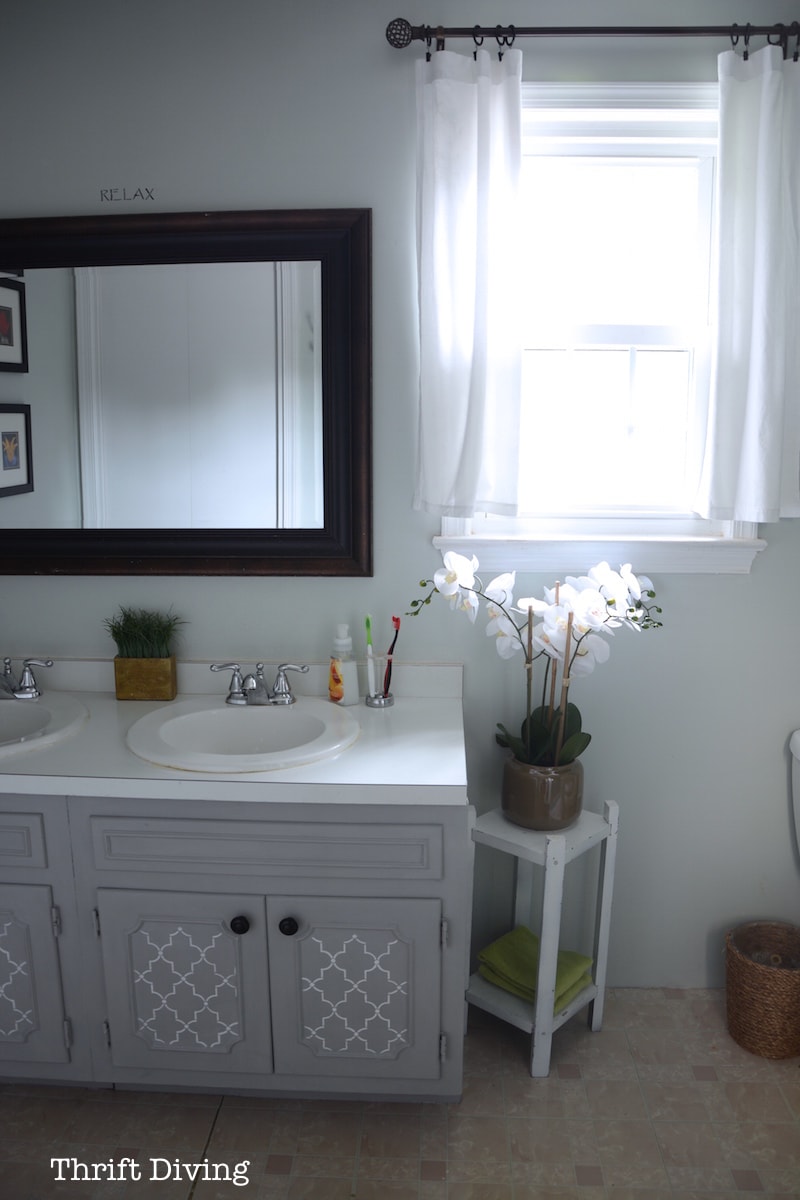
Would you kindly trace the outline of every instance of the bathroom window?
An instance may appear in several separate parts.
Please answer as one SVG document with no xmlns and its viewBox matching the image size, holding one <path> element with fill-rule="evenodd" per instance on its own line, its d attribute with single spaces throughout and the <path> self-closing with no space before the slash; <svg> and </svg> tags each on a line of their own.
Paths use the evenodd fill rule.
<svg viewBox="0 0 800 1200">
<path fill-rule="evenodd" d="M 523 246 L 508 250 L 521 255 L 526 281 L 523 411 L 520 433 L 522 516 L 512 519 L 480 514 L 468 519 L 444 518 L 440 548 L 474 549 L 484 567 L 508 565 L 508 540 L 512 540 L 518 567 L 560 567 L 574 569 L 576 555 L 643 562 L 642 542 L 647 543 L 647 570 L 747 570 L 760 544 L 754 527 L 702 520 L 691 510 L 709 391 L 717 128 L 717 85 L 524 86 L 522 182 L 527 234 Z"/>
</svg>

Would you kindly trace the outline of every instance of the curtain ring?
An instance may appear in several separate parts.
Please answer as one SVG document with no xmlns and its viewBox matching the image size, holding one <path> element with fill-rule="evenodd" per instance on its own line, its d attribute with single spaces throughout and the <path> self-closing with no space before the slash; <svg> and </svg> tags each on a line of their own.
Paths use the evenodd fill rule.
<svg viewBox="0 0 800 1200">
<path fill-rule="evenodd" d="M 444 31 L 442 26 L 438 26 L 436 33 L 436 52 L 445 50 L 445 44 Z"/>
<path fill-rule="evenodd" d="M 751 23 L 748 22 L 745 28 L 744 41 L 744 46 L 743 59 L 745 62 L 749 60 L 749 48 L 751 33 Z"/>
<path fill-rule="evenodd" d="M 512 47 L 515 40 L 515 27 L 511 25 L 507 27 L 511 34 L 503 33 L 503 27 L 499 25 L 496 28 L 496 39 L 498 46 L 498 61 L 502 61 L 503 57 L 503 47 Z"/>
<path fill-rule="evenodd" d="M 477 31 L 481 28 L 478 24 L 474 28 L 473 38 L 474 46 L 473 57 L 476 62 L 477 58 L 477 51 L 483 44 L 484 40 L 484 36 L 479 36 Z"/>
<path fill-rule="evenodd" d="M 786 59 L 788 48 L 788 32 L 784 23 L 776 23 L 773 29 L 767 34 L 767 44 L 778 46 L 782 49 L 783 58 Z"/>
<path fill-rule="evenodd" d="M 739 39 L 739 27 L 737 23 L 734 23 L 731 28 L 730 39 L 732 49 L 735 51 L 738 45 Z"/>
</svg>

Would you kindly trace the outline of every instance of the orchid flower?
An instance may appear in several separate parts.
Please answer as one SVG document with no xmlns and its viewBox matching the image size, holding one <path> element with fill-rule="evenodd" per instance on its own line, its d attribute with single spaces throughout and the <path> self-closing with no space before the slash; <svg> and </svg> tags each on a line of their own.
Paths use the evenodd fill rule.
<svg viewBox="0 0 800 1200">
<path fill-rule="evenodd" d="M 580 755 L 589 743 L 591 736 L 582 731 L 580 712 L 567 698 L 571 678 L 586 676 L 610 657 L 607 639 L 621 625 L 640 630 L 660 627 L 660 608 L 651 602 L 655 597 L 651 580 L 644 576 L 637 578 L 626 563 L 616 572 L 605 562 L 598 563 L 583 576 L 567 576 L 564 582 L 544 589 L 544 598 L 522 597 L 514 604 L 515 572 L 500 573 L 485 588 L 477 574 L 479 560 L 450 551 L 443 555 L 443 564 L 431 579 L 421 581 L 421 587 L 431 589 L 423 600 L 412 600 L 410 615 L 417 615 L 436 593 L 448 597 L 452 609 L 465 612 L 473 624 L 483 599 L 488 617 L 486 635 L 494 638 L 499 657 L 510 660 L 522 650 L 526 676 L 527 704 L 520 737 L 512 735 L 500 724 L 496 740 L 524 762 L 542 765 L 566 765 Z M 532 694 L 534 661 L 541 658 L 544 666 L 541 704 L 534 708 Z"/>
</svg>

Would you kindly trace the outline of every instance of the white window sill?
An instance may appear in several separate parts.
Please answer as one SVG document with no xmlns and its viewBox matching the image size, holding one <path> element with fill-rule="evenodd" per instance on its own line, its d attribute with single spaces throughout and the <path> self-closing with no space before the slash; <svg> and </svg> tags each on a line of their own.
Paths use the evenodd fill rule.
<svg viewBox="0 0 800 1200">
<path fill-rule="evenodd" d="M 756 555 L 767 547 L 767 542 L 755 535 L 755 529 L 747 536 L 628 535 L 624 536 L 560 534 L 538 537 L 501 535 L 485 536 L 447 531 L 433 538 L 433 545 L 441 552 L 454 551 L 467 556 L 475 555 L 484 571 L 505 571 L 554 572 L 579 574 L 598 561 L 607 561 L 613 566 L 631 562 L 634 572 L 652 575 L 671 573 L 686 574 L 749 574 Z M 445 519 L 443 526 L 452 523 Z"/>
</svg>

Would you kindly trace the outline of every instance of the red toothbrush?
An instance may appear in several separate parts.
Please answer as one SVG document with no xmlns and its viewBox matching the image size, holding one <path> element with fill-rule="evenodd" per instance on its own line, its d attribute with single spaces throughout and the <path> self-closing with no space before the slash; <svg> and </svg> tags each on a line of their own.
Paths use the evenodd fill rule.
<svg viewBox="0 0 800 1200">
<path fill-rule="evenodd" d="M 384 696 L 388 696 L 390 686 L 392 670 L 392 657 L 399 633 L 401 621 L 399 617 L 393 615 L 392 620 L 394 631 L 394 635 L 389 649 L 387 655 L 387 664 L 385 672 L 383 692 Z"/>
</svg>

